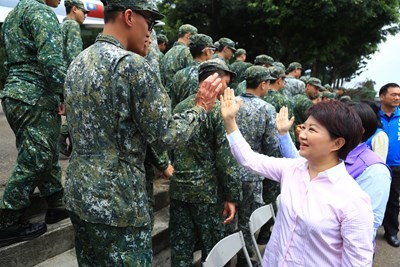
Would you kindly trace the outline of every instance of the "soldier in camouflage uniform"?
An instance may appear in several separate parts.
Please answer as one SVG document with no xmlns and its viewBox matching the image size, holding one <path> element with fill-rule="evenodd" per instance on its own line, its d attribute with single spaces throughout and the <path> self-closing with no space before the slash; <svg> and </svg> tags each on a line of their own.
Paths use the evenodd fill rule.
<svg viewBox="0 0 400 267">
<path fill-rule="evenodd" d="M 24 211 L 30 204 L 29 197 L 37 186 L 49 205 L 45 219 L 46 223 L 54 223 L 67 217 L 62 199 L 63 195 L 63 190 L 61 182 L 61 169 L 58 163 L 58 147 L 57 142 L 60 131 L 61 119 L 60 114 L 64 114 L 63 97 L 63 87 L 66 69 L 62 53 L 62 36 L 57 17 L 51 7 L 57 7 L 60 1 L 21 0 L 8 15 L 2 27 L 1 39 L 5 48 L 6 68 L 7 77 L 4 89 L 0 95 L 4 112 L 11 128 L 15 133 L 18 152 L 16 165 L 6 185 L 3 197 L 0 203 L 0 246 L 34 238 L 46 232 L 46 226 L 44 222 L 30 223 L 23 218 Z"/>
<path fill-rule="evenodd" d="M 157 34 L 157 42 L 160 53 L 159 62 L 161 63 L 162 60 L 164 56 L 164 54 L 168 47 L 168 43 L 169 41 L 166 35 L 162 34 Z"/>
<path fill-rule="evenodd" d="M 304 90 L 302 94 L 298 94 L 293 97 L 293 111 L 295 119 L 295 126 L 303 124 L 305 120 L 305 111 L 311 106 L 317 102 L 319 91 L 324 89 L 319 79 L 311 76 L 308 80 Z"/>
<path fill-rule="evenodd" d="M 269 68 L 272 78 L 269 84 L 269 88 L 268 92 L 262 99 L 267 102 L 274 106 L 276 112 L 278 113 L 283 106 L 288 107 L 289 116 L 292 117 L 293 115 L 293 109 L 292 102 L 288 99 L 286 95 L 283 94 L 281 90 L 283 89 L 285 82 L 286 75 L 284 69 L 274 66 Z M 294 141 L 294 128 L 293 126 L 289 132 Z"/>
<path fill-rule="evenodd" d="M 256 56 L 256 57 L 254 61 L 254 65 L 268 67 L 266 68 L 273 66 L 274 60 L 272 57 L 264 54 L 263 54 Z"/>
<path fill-rule="evenodd" d="M 245 49 L 241 48 L 237 49 L 234 55 L 235 57 L 235 62 L 244 62 L 246 61 L 247 53 Z"/>
<path fill-rule="evenodd" d="M 262 54 L 257 56 L 254 61 L 254 65 L 266 67 L 266 68 L 271 67 L 274 62 L 273 58 L 267 55 Z M 244 93 L 245 92 L 247 87 L 245 79 L 237 84 L 237 86 L 234 85 L 232 86 L 236 95 L 240 95 Z"/>
<path fill-rule="evenodd" d="M 204 261 L 210 251 L 217 242 L 224 237 L 224 223 L 228 223 L 233 219 L 235 212 L 235 203 L 239 201 L 241 197 L 238 167 L 230 152 L 225 133 L 218 102 L 207 115 L 205 122 L 196 133 L 192 136 L 187 144 L 182 144 L 174 150 L 174 160 L 175 174 L 171 177 L 170 190 L 170 218 L 171 266 L 192 266 L 192 259 L 196 242 L 200 240 L 202 252 L 202 260 Z M 220 92 L 226 87 L 233 74 L 221 59 L 212 59 L 201 64 L 199 68 L 199 76 L 200 86 L 205 78 L 216 72 L 222 79 L 224 86 Z M 193 108 L 195 101 L 194 94 L 177 105 L 174 112 L 184 112 Z M 224 218 L 222 214 L 227 214 L 229 218 Z"/>
<path fill-rule="evenodd" d="M 323 92 L 321 97 L 321 101 L 330 101 L 336 99 L 336 97 L 335 93 L 329 92 L 330 91 L 327 91 Z"/>
<path fill-rule="evenodd" d="M 274 67 L 280 67 L 286 74 L 286 68 L 283 63 L 278 61 L 274 61 L 273 66 Z"/>
<path fill-rule="evenodd" d="M 198 78 L 198 68 L 201 62 L 211 59 L 214 53 L 215 49 L 212 38 L 206 35 L 202 34 L 196 34 L 191 37 L 189 46 L 191 54 L 194 59 L 194 64 L 179 71 L 174 75 L 172 82 L 168 91 L 171 99 L 171 109 L 174 109 L 177 104 L 185 99 L 189 96 L 196 93 L 198 88 L 199 83 Z"/>
<path fill-rule="evenodd" d="M 223 37 L 218 40 L 217 53 L 214 54 L 213 58 L 219 58 L 225 61 L 225 62 L 229 67 L 229 62 L 230 60 L 233 56 L 236 50 L 235 46 L 235 42 L 228 38 Z"/>
<path fill-rule="evenodd" d="M 231 64 L 230 67 L 231 70 L 236 73 L 236 77 L 231 81 L 230 86 L 232 88 L 236 88 L 238 84 L 244 80 L 245 80 L 244 75 L 245 70 L 249 67 L 253 65 L 249 62 L 245 62 L 246 58 L 246 50 L 241 48 L 236 50 L 235 55 L 236 61 Z"/>
<path fill-rule="evenodd" d="M 66 66 L 69 66 L 72 61 L 83 49 L 83 44 L 80 30 L 80 26 L 84 21 L 86 16 L 89 12 L 85 7 L 82 1 L 78 0 L 65 0 L 64 3 L 66 10 L 67 15 L 64 19 L 61 25 L 61 29 L 63 34 L 64 54 L 64 58 L 66 62 Z"/>
<path fill-rule="evenodd" d="M 236 116 L 236 121 L 241 132 L 250 145 L 253 150 L 269 156 L 280 156 L 279 152 L 278 133 L 275 124 L 275 119 L 276 115 L 275 108 L 261 99 L 268 91 L 269 83 L 272 78 L 267 68 L 260 66 L 253 66 L 248 68 L 245 72 L 247 87 L 247 91 L 235 99 L 244 101 L 239 110 Z M 238 225 L 240 230 L 242 230 L 245 238 L 246 246 L 251 257 L 254 253 L 254 250 L 249 229 L 249 222 L 250 216 L 254 210 L 264 204 L 263 197 L 263 179 L 268 186 L 268 194 L 276 197 L 279 192 L 279 184 L 251 172 L 240 166 L 240 176 L 242 183 L 242 188 L 243 200 L 238 203 Z M 238 255 L 238 266 L 247 266 L 244 257 L 244 253 Z"/>
<path fill-rule="evenodd" d="M 190 42 L 190 37 L 193 35 L 198 33 L 197 28 L 189 24 L 184 24 L 179 28 L 178 33 L 178 40 L 174 44 L 172 48 L 165 54 L 162 61 L 161 60 L 160 68 L 162 75 L 162 82 L 166 87 L 167 90 L 170 83 L 171 83 L 174 75 L 180 70 L 191 65 L 193 62 L 192 56 L 188 47 Z"/>
<path fill-rule="evenodd" d="M 206 111 L 210 111 L 222 81 L 213 76 L 204 82 L 196 97 L 196 103 L 192 108 L 172 117 L 169 98 L 155 73 L 144 57 L 148 51 L 149 38 L 156 19 L 163 18 L 152 0 L 103 0 L 105 21 L 103 33 L 99 34 L 94 44 L 79 54 L 70 66 L 65 83 L 66 108 L 74 147 L 67 170 L 65 188 L 65 198 L 75 232 L 75 246 L 79 266 L 152 266 L 151 225 L 144 167 L 144 161 L 147 145 L 165 150 L 172 148 L 178 143 L 185 143 L 206 118 Z"/>
<path fill-rule="evenodd" d="M 302 65 L 300 63 L 296 62 L 291 62 L 286 70 L 287 75 L 285 81 L 285 85 L 282 91 L 283 95 L 284 94 L 290 99 L 293 97 L 298 94 L 302 94 L 304 93 L 305 83 L 299 79 L 301 76 L 302 69 Z"/>
<path fill-rule="evenodd" d="M 89 13 L 86 9 L 82 1 L 78 0 L 65 0 L 64 4 L 66 8 L 66 13 L 67 15 L 64 19 L 61 25 L 62 35 L 63 33 L 64 55 L 64 60 L 65 58 L 67 68 L 75 57 L 83 50 L 83 44 L 80 29 L 80 25 L 85 21 L 85 16 Z M 69 137 L 68 126 L 66 122 L 61 126 L 60 136 L 59 139 L 60 153 L 68 157 L 69 157 L 72 150 L 72 144 Z M 67 140 L 69 141 L 67 144 Z"/>
</svg>

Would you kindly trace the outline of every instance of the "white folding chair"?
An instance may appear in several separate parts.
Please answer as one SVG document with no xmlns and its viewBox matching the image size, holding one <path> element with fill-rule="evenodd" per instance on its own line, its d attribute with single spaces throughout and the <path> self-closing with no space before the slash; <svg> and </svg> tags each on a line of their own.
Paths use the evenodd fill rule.
<svg viewBox="0 0 400 267">
<path fill-rule="evenodd" d="M 262 263 L 262 259 L 254 234 L 266 223 L 272 218 L 275 222 L 275 215 L 274 211 L 273 206 L 272 204 L 268 204 L 257 209 L 251 214 L 249 221 L 249 226 L 250 232 L 254 247 L 255 247 L 256 253 L 260 263 Z"/>
<path fill-rule="evenodd" d="M 246 248 L 243 235 L 241 231 L 239 231 L 224 238 L 217 243 L 210 252 L 207 257 L 202 266 L 205 267 L 222 267 L 240 251 L 240 249 L 243 249 L 248 266 L 252 266 L 249 255 Z"/>
</svg>

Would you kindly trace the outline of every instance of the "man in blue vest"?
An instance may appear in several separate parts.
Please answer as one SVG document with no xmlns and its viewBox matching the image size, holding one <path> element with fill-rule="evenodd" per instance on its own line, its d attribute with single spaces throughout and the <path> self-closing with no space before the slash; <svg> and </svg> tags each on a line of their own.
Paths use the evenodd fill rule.
<svg viewBox="0 0 400 267">
<path fill-rule="evenodd" d="M 381 100 L 381 104 L 380 117 L 383 129 L 387 134 L 389 138 L 389 148 L 386 162 L 392 171 L 392 180 L 390 190 L 389 199 L 387 203 L 383 224 L 385 231 L 384 237 L 391 246 L 396 247 L 400 247 L 400 242 L 397 236 L 399 229 L 399 224 L 398 217 L 399 213 L 400 177 L 400 113 L 399 109 L 400 99 L 400 86 L 395 83 L 388 83 L 381 88 L 379 92 L 379 96 Z"/>
</svg>

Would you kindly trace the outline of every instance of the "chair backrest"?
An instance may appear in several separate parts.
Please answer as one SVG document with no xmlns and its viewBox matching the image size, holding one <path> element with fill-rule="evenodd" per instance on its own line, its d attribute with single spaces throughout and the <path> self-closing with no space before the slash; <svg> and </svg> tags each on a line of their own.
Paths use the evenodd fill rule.
<svg viewBox="0 0 400 267">
<path fill-rule="evenodd" d="M 251 266 L 251 262 L 245 244 L 243 235 L 241 231 L 239 231 L 224 238 L 217 243 L 213 248 L 208 255 L 206 259 L 203 263 L 203 267 L 222 267 L 232 259 L 242 248 L 245 255 L 246 260 L 249 266 Z"/>
<path fill-rule="evenodd" d="M 257 209 L 251 214 L 249 222 L 250 232 L 253 235 L 266 223 L 272 218 L 275 220 L 275 216 L 272 204 L 267 204 Z"/>
<path fill-rule="evenodd" d="M 257 242 L 256 242 L 254 234 L 265 224 L 272 218 L 275 220 L 275 215 L 272 203 L 267 205 L 266 205 L 259 208 L 254 211 L 251 215 L 249 221 L 249 227 L 251 236 L 256 253 L 260 263 L 262 262 L 262 259 L 261 254 L 258 248 Z"/>
</svg>

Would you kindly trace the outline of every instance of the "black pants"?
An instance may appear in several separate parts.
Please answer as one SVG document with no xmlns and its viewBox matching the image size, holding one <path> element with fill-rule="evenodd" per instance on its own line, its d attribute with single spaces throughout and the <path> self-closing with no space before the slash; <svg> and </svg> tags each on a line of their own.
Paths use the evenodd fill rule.
<svg viewBox="0 0 400 267">
<path fill-rule="evenodd" d="M 383 223 L 384 228 L 387 235 L 396 235 L 399 231 L 399 222 L 398 218 L 400 209 L 399 203 L 400 189 L 400 166 L 390 166 L 392 171 L 392 178 L 389 197 L 387 204 L 385 213 Z"/>
</svg>

